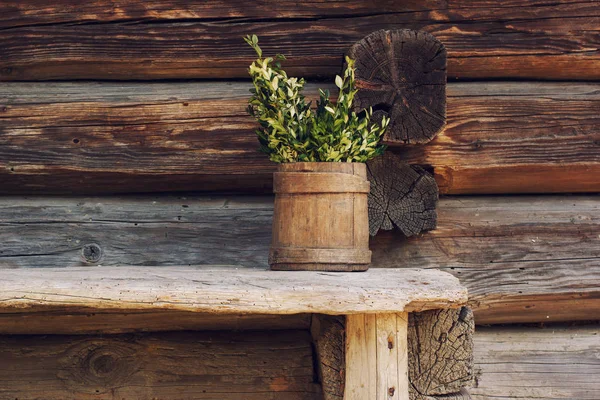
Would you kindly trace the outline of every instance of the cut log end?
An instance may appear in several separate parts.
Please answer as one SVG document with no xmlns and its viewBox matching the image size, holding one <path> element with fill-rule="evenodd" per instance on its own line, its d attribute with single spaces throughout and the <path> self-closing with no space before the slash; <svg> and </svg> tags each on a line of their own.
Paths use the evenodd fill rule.
<svg viewBox="0 0 600 400">
<path fill-rule="evenodd" d="M 404 30 L 380 30 L 369 35 L 354 45 L 348 53 L 349 57 L 355 60 L 357 93 L 355 97 L 355 110 L 362 110 L 371 106 L 374 111 L 383 111 L 391 117 L 390 125 L 383 139 L 389 143 L 425 143 L 430 141 L 444 128 L 446 119 L 446 48 L 432 35 L 423 31 Z"/>
<path fill-rule="evenodd" d="M 438 187 L 432 175 L 419 166 L 405 164 L 393 153 L 387 152 L 383 156 L 373 159 L 367 164 L 368 178 L 371 183 L 370 193 L 368 197 L 369 227 L 370 236 L 374 236 L 380 229 L 389 230 L 396 226 L 408 237 L 418 234 L 424 231 L 435 229 L 437 218 L 435 209 L 439 195 Z"/>
<path fill-rule="evenodd" d="M 464 388 L 472 385 L 473 377 L 473 345 L 474 319 L 472 311 L 467 306 L 457 309 L 433 310 L 410 314 L 408 328 L 409 344 L 408 348 L 409 358 L 409 373 L 411 398 L 417 400 L 445 398 L 445 395 L 459 396 L 459 392 Z M 449 397 L 453 398 L 469 398 L 467 397 Z"/>
</svg>

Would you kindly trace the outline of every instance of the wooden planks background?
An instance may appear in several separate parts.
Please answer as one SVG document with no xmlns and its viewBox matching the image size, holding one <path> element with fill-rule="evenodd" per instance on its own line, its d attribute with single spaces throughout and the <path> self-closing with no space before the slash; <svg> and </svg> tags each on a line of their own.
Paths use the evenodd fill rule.
<svg viewBox="0 0 600 400">
<path fill-rule="evenodd" d="M 143 334 L 86 336 L 64 336 L 8 335 L 0 336 L 0 397 L 6 399 L 64 399 L 68 398 L 87 399 L 187 399 L 310 400 L 322 399 L 320 385 L 314 382 L 314 371 L 310 334 L 306 331 L 263 331 L 236 333 L 218 332 L 182 332 Z"/>
<path fill-rule="evenodd" d="M 600 159 L 600 8 L 597 1 L 485 0 L 364 1 L 354 0 L 298 2 L 149 0 L 41 1 L 6 0 L 0 3 L 0 269 L 60 266 L 168 265 L 241 264 L 249 268 L 264 267 L 270 239 L 271 197 L 222 197 L 214 191 L 269 194 L 274 166 L 255 150 L 254 124 L 244 111 L 249 85 L 240 81 L 254 55 L 240 38 L 247 33 L 258 33 L 266 53 L 284 52 L 289 73 L 316 81 L 330 78 L 340 70 L 343 55 L 354 42 L 377 29 L 414 28 L 434 33 L 448 48 L 448 127 L 427 146 L 392 148 L 408 162 L 420 164 L 432 171 L 444 197 L 440 202 L 438 230 L 408 240 L 397 232 L 384 232 L 371 240 L 375 266 L 441 268 L 454 274 L 469 288 L 477 324 L 475 359 L 479 373 L 473 398 L 590 399 L 599 398 L 597 324 L 540 330 L 532 326 L 483 328 L 484 324 L 600 320 L 600 230 L 599 226 Z M 182 313 L 167 321 L 159 313 L 91 314 L 84 309 L 62 316 L 32 312 L 0 315 L 0 332 L 44 333 L 48 323 L 62 326 L 61 334 L 177 329 L 307 329 L 308 315 L 282 319 L 234 317 L 230 320 Z M 202 382 L 212 388 L 198 398 L 238 383 L 218 381 L 212 373 L 193 370 L 178 381 L 170 363 L 152 364 L 205 346 L 185 335 L 100 337 L 84 336 L 75 341 L 90 351 L 103 339 L 124 349 L 152 349 L 132 382 L 144 375 L 153 394 L 174 398 L 183 384 Z M 13 357 L 27 377 L 42 379 L 44 393 L 26 384 L 0 385 L 0 397 L 68 397 L 62 389 L 64 379 L 51 374 L 72 337 L 53 336 L 40 346 L 40 337 L 0 336 L 0 355 Z M 303 373 L 299 376 L 287 372 L 275 379 L 256 368 L 252 385 L 243 383 L 241 393 L 265 389 L 261 398 L 319 398 L 318 387 Z M 280 335 L 243 360 L 248 361 L 271 357 L 282 339 Z M 196 194 L 83 197 L 118 193 L 213 191 L 207 198 Z M 240 357 L 235 337 L 218 345 L 225 355 Z M 14 365 L 0 364 L 0 382 L 14 376 Z M 145 396 L 136 385 L 118 389 L 127 397 Z M 293 333 L 295 344 L 306 346 L 304 333 Z M 329 87 L 327 83 L 312 84 L 306 90 L 314 97 L 317 86 Z M 96 372 L 103 374 L 110 358 L 103 358 Z M 80 394 L 72 398 L 105 396 L 104 392 Z M 283 387 L 299 389 L 283 397 Z M 30 358 L 32 348 L 44 357 Z M 215 369 L 210 358 L 203 365 Z"/>
<path fill-rule="evenodd" d="M 282 52 L 289 58 L 287 64 L 290 74 L 314 77 L 331 76 L 338 73 L 344 52 L 355 42 L 375 30 L 408 28 L 426 30 L 441 40 L 448 49 L 448 78 L 473 78 L 600 79 L 598 45 L 600 12 L 595 1 L 560 0 L 550 3 L 534 0 L 516 0 L 507 5 L 488 0 L 426 1 L 397 1 L 370 2 L 351 0 L 332 3 L 322 0 L 307 4 L 286 0 L 273 7 L 270 3 L 234 1 L 184 2 L 179 0 L 145 2 L 136 0 L 117 5 L 109 0 L 95 0 L 83 6 L 73 0 L 61 0 L 51 5 L 40 1 L 23 3 L 17 0 L 2 2 L 0 13 L 3 17 L 0 23 L 0 80 L 95 79 L 135 79 L 246 78 L 246 67 L 254 55 L 240 38 L 247 34 L 258 34 L 268 53 Z"/>
<path fill-rule="evenodd" d="M 6 83 L 0 86 L 0 193 L 96 193 L 211 190 L 270 191 L 275 164 L 257 151 L 255 124 L 245 111 L 250 86 L 244 82 L 222 82 L 195 83 Z M 408 162 L 430 166 L 443 194 L 464 194 L 567 192 L 600 192 L 600 85 L 595 83 L 578 84 L 556 83 L 497 83 L 461 83 L 448 85 L 448 127 L 435 140 L 425 145 L 394 148 Z M 316 98 L 318 85 L 308 85 L 307 93 Z"/>
</svg>

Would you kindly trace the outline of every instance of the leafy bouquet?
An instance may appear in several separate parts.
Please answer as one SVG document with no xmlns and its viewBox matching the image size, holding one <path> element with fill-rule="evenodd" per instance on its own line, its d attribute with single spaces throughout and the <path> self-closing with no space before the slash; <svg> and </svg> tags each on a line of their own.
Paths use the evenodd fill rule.
<svg viewBox="0 0 600 400">
<path fill-rule="evenodd" d="M 379 142 L 389 123 L 389 119 L 385 117 L 378 123 L 372 121 L 372 108 L 358 113 L 352 111 L 352 103 L 356 93 L 354 61 L 346 56 L 346 68 L 342 77 L 337 75 L 334 82 L 339 89 L 338 100 L 334 103 L 329 100 L 330 92 L 319 89 L 320 98 L 317 102 L 316 110 L 311 109 L 311 102 L 306 102 L 303 92 L 305 80 L 287 76 L 280 63 L 285 57 L 277 54 L 275 61 L 272 57 L 262 58 L 262 52 L 255 34 L 244 39 L 256 52 L 259 58 L 250 65 L 249 70 L 254 86 L 248 108 L 248 113 L 258 120 L 260 127 L 257 131 L 261 151 L 267 153 L 273 162 L 364 162 L 382 153 L 386 147 Z"/>
</svg>

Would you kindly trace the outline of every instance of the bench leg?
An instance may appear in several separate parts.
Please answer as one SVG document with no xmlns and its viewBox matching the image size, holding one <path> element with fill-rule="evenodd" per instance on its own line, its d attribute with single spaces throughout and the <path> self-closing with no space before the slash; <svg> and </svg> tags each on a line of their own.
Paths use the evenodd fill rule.
<svg viewBox="0 0 600 400">
<path fill-rule="evenodd" d="M 408 313 L 392 313 L 390 314 L 369 314 L 347 315 L 346 320 L 346 378 L 344 400 L 409 400 L 407 336 Z"/>
</svg>

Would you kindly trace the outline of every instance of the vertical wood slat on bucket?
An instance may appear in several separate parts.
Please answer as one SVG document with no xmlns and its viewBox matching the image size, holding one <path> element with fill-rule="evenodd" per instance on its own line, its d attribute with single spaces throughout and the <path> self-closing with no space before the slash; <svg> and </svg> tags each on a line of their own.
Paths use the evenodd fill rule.
<svg viewBox="0 0 600 400">
<path fill-rule="evenodd" d="M 274 209 L 273 236 L 269 262 L 272 270 L 365 271 L 371 260 L 371 253 L 368 248 L 369 239 L 367 199 L 370 185 L 367 179 L 365 163 L 320 162 L 322 163 L 282 163 L 274 175 L 274 191 L 276 195 Z"/>
</svg>

